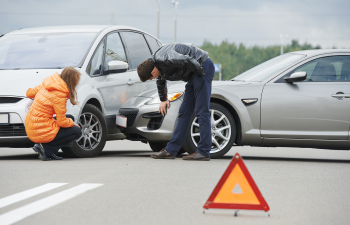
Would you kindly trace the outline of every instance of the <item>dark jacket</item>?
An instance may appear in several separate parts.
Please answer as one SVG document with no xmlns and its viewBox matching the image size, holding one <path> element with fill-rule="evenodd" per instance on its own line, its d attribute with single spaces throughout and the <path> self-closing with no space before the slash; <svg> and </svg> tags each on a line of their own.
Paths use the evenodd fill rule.
<svg viewBox="0 0 350 225">
<path fill-rule="evenodd" d="M 177 81 L 182 80 L 187 82 L 196 74 L 200 76 L 204 76 L 204 71 L 202 66 L 208 58 L 208 53 L 200 49 L 190 45 L 183 44 L 177 43 L 172 44 L 164 45 L 155 52 L 150 58 L 154 63 L 157 68 L 162 74 L 157 78 L 157 83 L 158 93 L 161 101 L 167 101 L 167 90 L 166 81 Z"/>
</svg>

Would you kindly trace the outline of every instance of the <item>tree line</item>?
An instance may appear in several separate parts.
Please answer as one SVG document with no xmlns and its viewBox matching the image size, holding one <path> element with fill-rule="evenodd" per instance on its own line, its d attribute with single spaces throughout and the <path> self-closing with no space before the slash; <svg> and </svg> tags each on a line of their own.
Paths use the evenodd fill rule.
<svg viewBox="0 0 350 225">
<path fill-rule="evenodd" d="M 198 47 L 208 52 L 211 59 L 215 64 L 222 64 L 222 80 L 228 80 L 248 70 L 253 67 L 279 55 L 280 55 L 280 46 L 278 45 L 262 47 L 258 46 L 247 47 L 242 43 L 238 45 L 234 43 L 229 43 L 228 41 L 224 41 L 218 45 L 213 44 L 209 41 L 205 41 L 202 46 Z M 292 40 L 291 44 L 285 45 L 284 48 L 284 53 L 303 50 L 318 49 L 322 48 L 319 46 L 313 46 L 307 43 L 301 44 L 296 40 Z M 214 80 L 218 80 L 218 73 L 216 73 L 214 79 Z"/>
</svg>

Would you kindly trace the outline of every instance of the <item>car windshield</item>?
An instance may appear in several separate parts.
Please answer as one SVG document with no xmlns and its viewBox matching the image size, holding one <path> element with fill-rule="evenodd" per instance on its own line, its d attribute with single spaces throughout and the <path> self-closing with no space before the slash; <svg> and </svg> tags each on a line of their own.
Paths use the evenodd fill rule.
<svg viewBox="0 0 350 225">
<path fill-rule="evenodd" d="M 69 66 L 77 67 L 83 59 L 96 35 L 96 33 L 47 33 L 45 34 L 33 34 L 11 35 L 5 35 L 0 38 L 0 69 L 38 69 L 61 68 Z"/>
<path fill-rule="evenodd" d="M 234 81 L 258 82 L 261 82 L 274 75 L 278 72 L 305 57 L 305 55 L 299 54 L 284 54 L 269 60 L 243 73 L 232 79 Z"/>
</svg>

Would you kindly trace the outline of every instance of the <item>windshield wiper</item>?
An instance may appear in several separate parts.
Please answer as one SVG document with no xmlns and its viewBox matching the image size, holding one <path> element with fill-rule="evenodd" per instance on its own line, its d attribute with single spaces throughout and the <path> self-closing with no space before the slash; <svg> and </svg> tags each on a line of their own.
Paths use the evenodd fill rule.
<svg viewBox="0 0 350 225">
<path fill-rule="evenodd" d="M 247 82 L 244 80 L 237 80 L 233 79 L 230 81 L 236 81 Z"/>
</svg>

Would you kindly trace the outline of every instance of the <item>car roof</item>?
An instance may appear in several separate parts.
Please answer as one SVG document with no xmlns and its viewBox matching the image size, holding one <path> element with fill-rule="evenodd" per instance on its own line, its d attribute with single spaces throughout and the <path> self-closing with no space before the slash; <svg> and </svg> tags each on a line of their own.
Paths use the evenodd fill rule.
<svg viewBox="0 0 350 225">
<path fill-rule="evenodd" d="M 308 57 L 322 54 L 337 53 L 350 53 L 350 49 L 315 49 L 313 50 L 307 50 L 291 52 L 290 53 L 304 54 L 308 56 Z"/>
<path fill-rule="evenodd" d="M 74 32 L 78 32 L 76 33 L 83 32 L 92 32 L 96 33 L 108 28 L 121 29 L 130 29 L 140 31 L 139 29 L 127 26 L 122 26 L 102 25 L 73 25 L 69 26 L 58 26 L 42 27 L 28 28 L 16 30 L 8 33 L 6 35 L 28 34 L 43 33 L 57 33 Z"/>
</svg>

